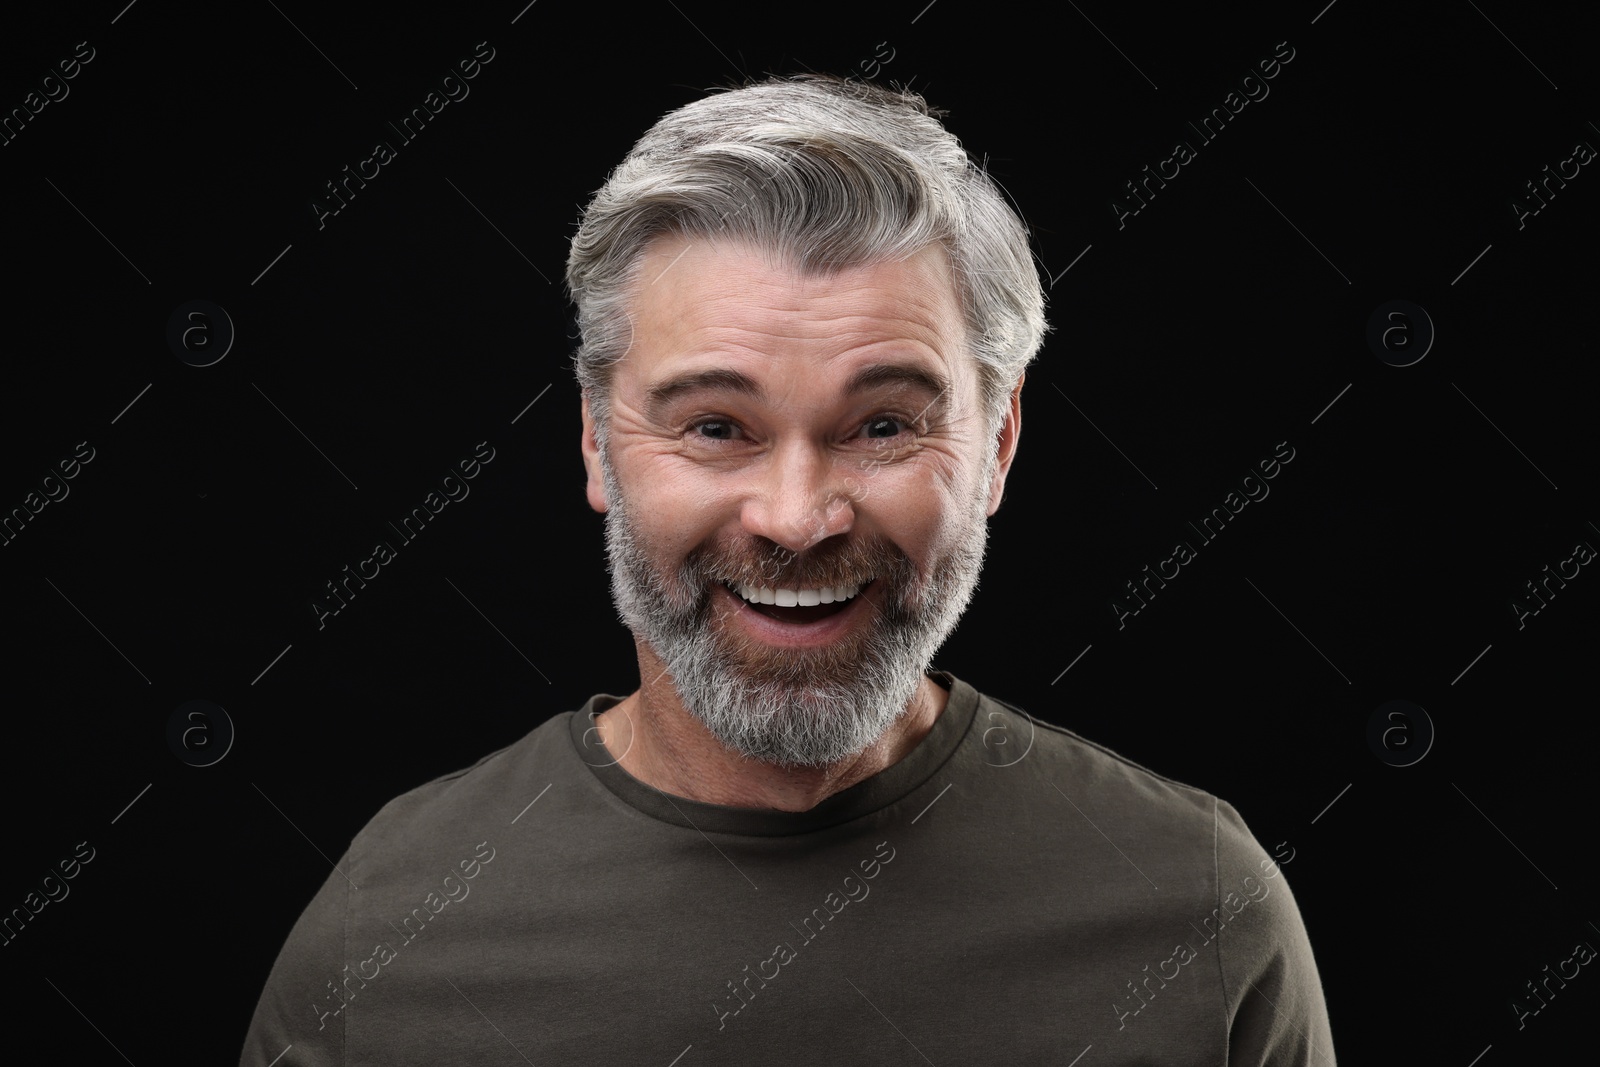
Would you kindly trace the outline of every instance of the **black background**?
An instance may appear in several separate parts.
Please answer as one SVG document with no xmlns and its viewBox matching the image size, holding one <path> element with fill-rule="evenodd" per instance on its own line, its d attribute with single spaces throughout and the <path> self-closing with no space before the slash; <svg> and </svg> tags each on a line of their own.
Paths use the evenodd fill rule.
<svg viewBox="0 0 1600 1067">
<path fill-rule="evenodd" d="M 758 13 L 678 0 L 613 10 L 560 3 L 419 7 L 109 3 L 5 20 L 0 103 L 7 113 L 83 40 L 96 56 L 0 153 L 7 259 L 0 507 L 8 514 L 82 440 L 96 457 L 0 551 L 6 622 L 4 912 L 84 840 L 96 857 L 0 954 L 15 1039 L 38 1035 L 71 1063 L 233 1062 L 276 949 L 350 837 L 392 796 L 498 748 L 598 691 L 631 692 L 637 665 L 607 596 L 600 518 L 585 505 L 563 263 L 581 203 L 660 113 L 748 75 L 816 69 L 911 84 L 1006 188 L 1029 223 L 1055 326 L 1025 389 L 1022 443 L 975 604 L 937 661 L 970 683 L 1237 805 L 1263 843 L 1295 849 L 1289 873 L 1319 960 L 1339 1054 L 1347 1063 L 1535 1063 L 1579 1048 L 1600 996 L 1589 967 L 1520 1030 L 1511 1004 L 1527 981 L 1600 936 L 1593 857 L 1595 595 L 1588 566 L 1520 629 L 1511 603 L 1526 582 L 1600 538 L 1595 476 L 1593 258 L 1600 180 L 1587 165 L 1519 228 L 1512 200 L 1581 141 L 1600 146 L 1591 21 L 1498 3 L 1189 8 L 998 4 L 813 4 Z M 1284 440 L 1295 450 L 1270 489 L 1120 630 L 1111 601 Z M 496 457 L 416 541 L 320 630 L 312 601 L 485 439 Z M 320 229 L 310 204 L 482 40 L 495 57 L 415 141 Z M 1119 223 L 1111 202 L 1283 40 L 1295 58 L 1145 209 Z M 214 767 L 186 767 L 166 746 L 167 717 L 191 698 L 224 706 L 238 738 Z M 168 315 L 194 298 L 225 307 L 238 333 L 226 359 L 199 369 L 166 344 Z M 1438 336 L 1420 363 L 1389 366 L 1364 339 L 1369 314 L 1395 298 L 1425 307 Z M 1389 767 L 1367 745 L 1368 716 L 1392 698 L 1424 707 L 1438 735 L 1420 763 Z"/>
</svg>

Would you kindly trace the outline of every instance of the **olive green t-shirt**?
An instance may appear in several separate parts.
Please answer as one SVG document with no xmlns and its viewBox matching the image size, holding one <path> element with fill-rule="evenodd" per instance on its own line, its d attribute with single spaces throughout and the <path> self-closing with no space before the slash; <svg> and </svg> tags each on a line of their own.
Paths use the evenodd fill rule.
<svg viewBox="0 0 1600 1067">
<path fill-rule="evenodd" d="M 469 767 L 391 800 L 356 837 L 294 927 L 267 980 L 242 1051 L 243 1067 L 422 1064 L 695 1066 L 760 1065 L 1248 1065 L 1335 1065 L 1319 973 L 1288 880 L 1231 806 L 986 696 L 945 672 L 931 674 L 951 695 L 934 727 L 902 761 L 801 813 L 723 807 L 667 795 L 623 772 L 599 740 L 591 718 L 621 698 L 599 694 Z"/>
</svg>

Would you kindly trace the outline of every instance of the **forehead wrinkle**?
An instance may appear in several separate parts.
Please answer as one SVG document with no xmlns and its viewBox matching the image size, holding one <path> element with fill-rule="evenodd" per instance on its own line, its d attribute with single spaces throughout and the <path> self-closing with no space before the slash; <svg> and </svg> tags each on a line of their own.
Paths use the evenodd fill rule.
<svg viewBox="0 0 1600 1067">
<path fill-rule="evenodd" d="M 865 316 L 861 303 L 877 304 L 877 311 L 892 311 L 895 307 L 911 306 L 939 324 L 951 309 L 942 299 L 946 294 L 955 298 L 953 326 L 962 331 L 966 325 L 947 251 L 935 243 L 910 256 L 815 273 L 769 262 L 762 249 L 734 240 L 696 240 L 677 235 L 657 239 L 643 259 L 667 260 L 666 267 L 634 292 L 634 297 L 665 295 L 649 293 L 658 281 L 680 298 L 689 290 L 700 290 L 700 301 L 713 304 L 731 303 L 742 310 L 750 307 L 753 290 L 772 313 L 796 312 L 813 319 L 821 310 L 816 304 L 845 302 L 851 306 L 834 317 Z M 706 283 L 706 274 L 694 272 L 697 262 L 715 263 L 743 259 L 750 270 Z M 885 293 L 883 279 L 868 279 L 862 275 L 891 268 L 897 292 Z M 923 321 L 899 319 L 888 315 L 889 321 L 926 327 Z M 671 296 L 660 303 L 673 303 Z M 680 263 L 687 255 L 691 262 Z"/>
<path fill-rule="evenodd" d="M 679 362 L 706 368 L 719 365 L 735 372 L 719 382 L 709 376 L 700 383 L 708 388 L 725 388 L 761 399 L 760 392 L 734 380 L 739 373 L 759 377 L 766 366 L 800 358 L 820 367 L 860 356 L 864 364 L 921 364 L 944 382 L 943 397 L 968 376 L 967 324 L 955 296 L 943 249 L 936 246 L 922 260 L 896 269 L 893 263 L 867 264 L 862 269 L 889 268 L 888 276 L 850 276 L 854 268 L 822 275 L 798 274 L 763 263 L 746 273 L 739 269 L 750 250 L 665 241 L 652 250 L 668 268 L 654 278 L 663 284 L 639 290 L 630 353 L 661 369 Z M 659 407 L 668 391 L 681 396 L 669 378 L 648 391 Z M 801 381 L 789 379 L 785 393 L 802 387 Z"/>
<path fill-rule="evenodd" d="M 946 326 L 965 330 L 959 312 L 947 321 L 950 309 L 918 278 L 905 279 L 891 291 L 885 280 L 860 281 L 845 288 L 833 287 L 819 291 L 804 278 L 795 279 L 774 293 L 764 284 L 754 300 L 749 291 L 731 278 L 711 288 L 704 301 L 710 308 L 730 308 L 743 315 L 746 324 L 731 328 L 797 340 L 839 337 L 861 339 L 861 344 L 886 334 L 941 340 Z"/>
</svg>

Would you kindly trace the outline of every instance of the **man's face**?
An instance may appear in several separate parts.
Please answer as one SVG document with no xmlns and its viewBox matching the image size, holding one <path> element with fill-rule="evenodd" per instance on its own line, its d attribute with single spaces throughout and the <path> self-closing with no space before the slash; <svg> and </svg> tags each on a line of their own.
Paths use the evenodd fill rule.
<svg viewBox="0 0 1600 1067">
<path fill-rule="evenodd" d="M 844 761 L 872 743 L 905 711 L 929 663 L 970 599 L 983 559 L 987 517 L 997 508 L 1020 424 L 1016 397 L 992 437 L 981 409 L 977 379 L 946 255 L 935 245 L 908 259 L 809 278 L 768 265 L 756 250 L 730 243 L 667 237 L 650 246 L 632 307 L 634 340 L 613 374 L 606 449 L 586 404 L 584 442 L 590 503 L 605 513 L 615 599 L 625 621 L 664 663 L 682 702 L 723 744 L 749 757 L 786 765 L 817 766 Z"/>
</svg>

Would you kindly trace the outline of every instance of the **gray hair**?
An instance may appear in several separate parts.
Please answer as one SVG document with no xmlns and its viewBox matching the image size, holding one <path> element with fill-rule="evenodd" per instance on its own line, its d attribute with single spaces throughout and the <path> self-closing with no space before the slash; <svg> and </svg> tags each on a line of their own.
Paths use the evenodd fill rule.
<svg viewBox="0 0 1600 1067">
<path fill-rule="evenodd" d="M 566 275 L 581 337 L 574 359 L 577 377 L 605 442 L 611 373 L 633 340 L 628 303 L 635 290 L 646 246 L 660 236 L 723 237 L 776 253 L 781 263 L 802 273 L 819 274 L 911 256 L 936 241 L 943 245 L 952 267 L 971 352 L 978 362 L 981 400 L 991 428 L 997 426 L 1011 393 L 1047 332 L 1043 291 L 1030 254 L 1026 226 L 999 189 L 920 95 L 826 75 L 797 75 L 722 91 L 670 111 L 645 133 L 593 197 L 572 240 Z"/>
</svg>

